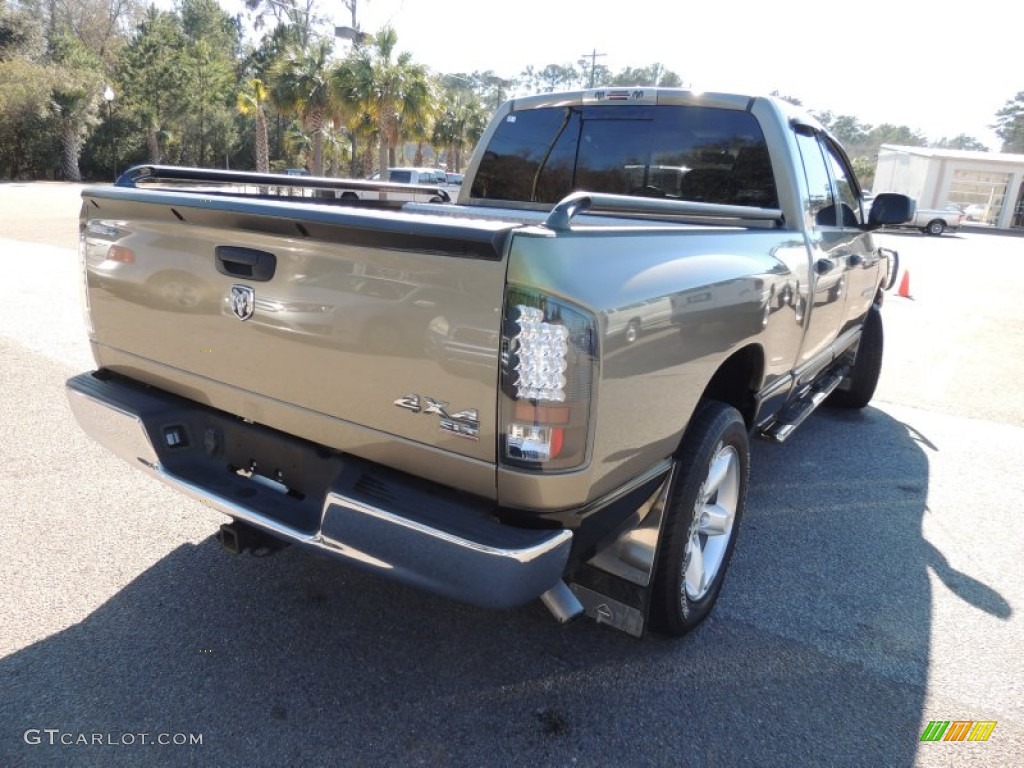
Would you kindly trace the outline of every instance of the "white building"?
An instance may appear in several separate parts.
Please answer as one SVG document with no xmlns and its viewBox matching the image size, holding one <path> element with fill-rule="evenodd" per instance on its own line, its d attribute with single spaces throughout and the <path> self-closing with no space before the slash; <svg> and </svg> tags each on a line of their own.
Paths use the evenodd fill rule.
<svg viewBox="0 0 1024 768">
<path fill-rule="evenodd" d="M 880 149 L 873 187 L 875 193 L 890 191 L 903 193 L 916 199 L 919 208 L 939 209 L 951 202 L 967 210 L 969 223 L 1004 229 L 1024 228 L 1024 154 L 1005 154 L 891 145 L 884 144 Z"/>
</svg>

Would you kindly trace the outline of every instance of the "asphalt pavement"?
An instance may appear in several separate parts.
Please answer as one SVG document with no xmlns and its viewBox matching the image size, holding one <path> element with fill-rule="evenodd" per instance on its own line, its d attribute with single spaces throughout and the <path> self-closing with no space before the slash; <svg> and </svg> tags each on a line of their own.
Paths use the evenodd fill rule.
<svg viewBox="0 0 1024 768">
<path fill-rule="evenodd" d="M 459 606 L 291 548 L 271 558 L 231 557 L 212 538 L 222 518 L 129 468 L 84 437 L 65 404 L 64 380 L 91 366 L 82 319 L 76 239 L 79 187 L 47 184 L 0 186 L 0 480 L 0 766 L 300 766 L 1024 766 L 1024 519 L 1020 447 L 1024 442 L 1024 324 L 1022 240 L 987 234 L 880 236 L 903 255 L 913 299 L 890 296 L 885 307 L 887 346 L 883 377 L 875 403 L 860 413 L 822 409 L 784 447 L 755 442 L 747 512 L 728 579 L 713 617 L 685 639 L 632 638 L 584 621 L 560 628 L 540 604 L 504 613 Z M 985 742 L 921 742 L 931 720 L 997 722 Z"/>
</svg>

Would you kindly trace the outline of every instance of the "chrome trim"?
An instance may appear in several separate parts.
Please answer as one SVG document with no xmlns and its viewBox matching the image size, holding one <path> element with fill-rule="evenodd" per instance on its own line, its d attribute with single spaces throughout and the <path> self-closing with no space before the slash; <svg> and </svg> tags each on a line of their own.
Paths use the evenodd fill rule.
<svg viewBox="0 0 1024 768">
<path fill-rule="evenodd" d="M 159 466 L 158 456 L 138 416 L 109 403 L 102 402 L 85 393 L 72 389 L 68 389 L 70 407 L 77 420 L 83 427 L 89 436 L 109 450 L 130 463 L 138 462 L 153 470 Z M 85 425 L 90 425 L 92 429 L 87 429 Z"/>
<path fill-rule="evenodd" d="M 230 287 L 229 302 L 232 313 L 239 319 L 243 321 L 249 320 L 253 316 L 255 311 L 256 301 L 255 290 L 250 286 L 239 284 L 235 284 Z"/>
<path fill-rule="evenodd" d="M 401 516 L 330 491 L 325 501 L 321 521 L 321 528 L 331 505 L 340 505 L 396 526 L 404 528 L 426 537 L 435 539 L 458 548 L 493 557 L 512 560 L 519 563 L 528 563 L 546 555 L 572 539 L 572 531 L 565 529 L 555 531 L 553 536 L 544 543 L 521 549 L 500 548 L 490 546 L 473 541 Z M 323 540 L 328 543 L 333 540 L 324 537 Z"/>
<path fill-rule="evenodd" d="M 169 472 L 161 463 L 141 417 L 109 400 L 113 394 L 95 395 L 75 388 L 84 385 L 72 378 L 66 387 L 72 412 L 84 431 L 114 454 L 188 496 L 232 518 L 250 524 L 287 541 L 305 545 L 386 576 L 456 600 L 485 607 L 510 608 L 540 597 L 559 585 L 568 562 L 573 536 L 571 530 L 521 530 L 469 514 L 452 525 L 462 524 L 466 531 L 478 533 L 489 541 L 478 541 L 374 506 L 329 489 L 325 495 L 317 531 L 304 532 Z"/>
<path fill-rule="evenodd" d="M 782 209 L 709 203 L 680 200 L 662 200 L 626 195 L 584 192 L 574 192 L 564 198 L 554 206 L 544 222 L 544 226 L 555 231 L 567 231 L 571 229 L 571 221 L 576 215 L 591 211 L 605 211 L 619 213 L 629 213 L 701 216 L 706 217 L 745 220 L 783 222 Z"/>
</svg>

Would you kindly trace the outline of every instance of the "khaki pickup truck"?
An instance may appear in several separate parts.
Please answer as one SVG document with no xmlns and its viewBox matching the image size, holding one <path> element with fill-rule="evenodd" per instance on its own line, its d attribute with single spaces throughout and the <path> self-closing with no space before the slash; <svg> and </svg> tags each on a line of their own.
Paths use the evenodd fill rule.
<svg viewBox="0 0 1024 768">
<path fill-rule="evenodd" d="M 904 195 L 879 194 L 866 217 L 857 180 L 841 147 L 814 119 L 773 98 L 633 87 L 550 94 L 510 101 L 498 110 L 478 145 L 455 204 L 343 200 L 334 193 L 348 181 L 301 177 L 282 189 L 278 176 L 147 166 L 83 192 L 81 252 L 95 370 L 68 380 L 68 397 L 82 429 L 127 462 L 231 518 L 218 536 L 233 553 L 299 544 L 380 575 L 475 605 L 506 609 L 540 598 L 561 622 L 582 614 L 640 637 L 648 629 L 682 635 L 707 616 L 719 594 L 737 538 L 747 491 L 750 435 L 782 442 L 823 402 L 859 409 L 872 398 L 882 361 L 882 292 L 894 279 L 891 254 L 875 246 L 871 230 L 909 220 L 914 206 Z"/>
</svg>

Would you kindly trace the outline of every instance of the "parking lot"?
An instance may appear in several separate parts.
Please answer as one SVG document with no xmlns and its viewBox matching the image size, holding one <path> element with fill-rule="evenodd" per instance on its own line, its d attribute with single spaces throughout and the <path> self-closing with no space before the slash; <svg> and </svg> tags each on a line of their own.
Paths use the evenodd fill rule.
<svg viewBox="0 0 1024 768">
<path fill-rule="evenodd" d="M 266 559 L 229 556 L 212 537 L 222 518 L 132 470 L 81 434 L 65 403 L 63 381 L 91 365 L 81 314 L 76 242 L 79 188 L 72 185 L 0 184 L 0 468 L 0 766 L 72 765 L 705 766 L 1024 766 L 1024 464 L 1024 239 L 990 234 L 882 234 L 879 241 L 900 251 L 913 298 L 888 297 L 884 373 L 874 404 L 861 413 L 820 410 L 783 447 L 755 441 L 748 508 L 727 583 L 712 619 L 684 639 L 631 638 L 583 621 L 561 629 L 540 604 L 498 613 L 453 604 L 292 549 Z M 997 722 L 985 742 L 920 742 L 931 720 Z"/>
</svg>

